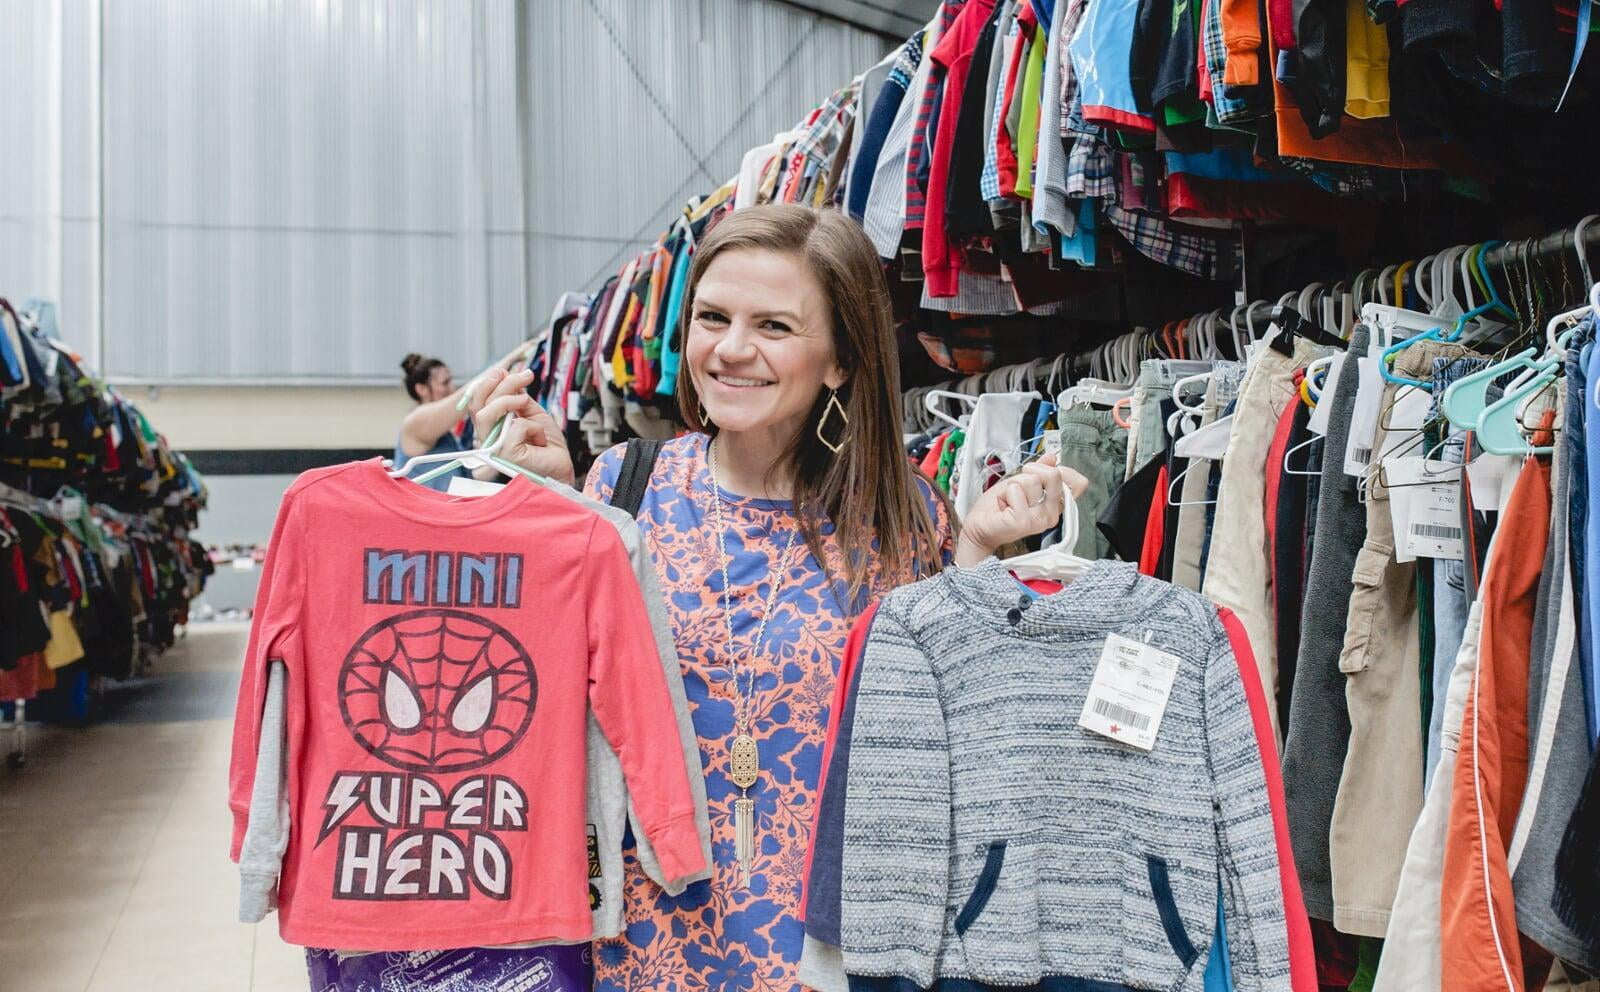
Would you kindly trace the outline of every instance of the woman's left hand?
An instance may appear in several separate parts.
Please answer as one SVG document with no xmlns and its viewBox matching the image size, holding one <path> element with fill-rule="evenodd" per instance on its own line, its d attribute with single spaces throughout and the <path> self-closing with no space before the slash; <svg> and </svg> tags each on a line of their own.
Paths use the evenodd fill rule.
<svg viewBox="0 0 1600 992">
<path fill-rule="evenodd" d="M 993 486 L 980 497 L 964 518 L 955 554 L 956 565 L 971 566 L 993 554 L 1004 545 L 1055 528 L 1064 513 L 1065 493 L 1070 492 L 1075 499 L 1087 490 L 1088 480 L 1074 469 L 1058 466 L 1055 455 L 1048 454 Z"/>
</svg>

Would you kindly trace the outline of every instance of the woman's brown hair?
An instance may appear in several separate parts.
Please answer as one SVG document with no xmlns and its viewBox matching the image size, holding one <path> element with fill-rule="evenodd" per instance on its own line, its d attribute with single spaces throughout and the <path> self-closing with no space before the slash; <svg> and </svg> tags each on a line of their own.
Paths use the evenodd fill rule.
<svg viewBox="0 0 1600 992">
<path fill-rule="evenodd" d="M 927 502 L 903 448 L 899 370 L 889 294 L 875 249 L 859 226 L 835 211 L 784 204 L 744 208 L 720 219 L 697 246 L 689 274 L 678 339 L 685 343 L 691 328 L 695 289 L 715 257 L 730 250 L 761 249 L 792 254 L 802 259 L 827 294 L 836 362 L 848 377 L 837 393 L 849 421 L 842 425 L 835 411 L 823 429 L 832 443 L 843 444 L 837 455 L 819 440 L 816 429 L 830 398 L 823 389 L 784 456 L 795 480 L 793 494 L 802 533 L 816 560 L 826 563 L 819 544 L 823 525 L 831 521 L 844 556 L 849 601 L 859 607 L 863 591 L 881 592 L 895 584 L 936 573 L 941 567 L 941 546 Z M 677 378 L 677 397 L 687 426 L 714 435 L 717 427 L 702 418 L 700 401 L 691 374 Z M 875 543 L 879 568 L 871 569 Z"/>
<path fill-rule="evenodd" d="M 417 389 L 423 384 L 428 383 L 431 378 L 433 370 L 446 364 L 440 359 L 415 353 L 408 353 L 401 362 L 401 367 L 404 374 L 403 380 L 405 389 L 412 399 L 421 402 Z"/>
</svg>

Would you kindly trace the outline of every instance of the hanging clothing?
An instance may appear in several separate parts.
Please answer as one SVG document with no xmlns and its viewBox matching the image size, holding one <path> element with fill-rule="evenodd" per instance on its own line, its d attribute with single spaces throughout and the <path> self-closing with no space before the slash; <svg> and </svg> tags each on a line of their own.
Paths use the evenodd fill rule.
<svg viewBox="0 0 1600 992">
<path fill-rule="evenodd" d="M 1225 872 L 1224 900 L 1234 972 L 1250 985 L 1289 987 L 1289 957 L 1284 905 L 1261 758 L 1227 633 L 1212 607 L 1195 595 L 1137 575 L 1130 565 L 1098 561 L 1064 591 L 1035 599 L 1023 593 L 1000 561 L 991 561 L 893 591 L 880 605 L 864 652 L 849 763 L 850 795 L 871 784 L 872 803 L 846 802 L 841 931 L 844 969 L 856 987 L 894 988 L 894 976 L 928 987 L 939 976 L 1018 986 L 1052 976 L 1135 987 L 1176 987 L 1203 976 L 1198 961 L 1213 939 L 1217 872 Z M 1154 749 L 1136 756 L 1096 735 L 1062 728 L 1059 713 L 1080 711 L 1105 635 L 1120 633 L 1193 662 L 1179 666 Z M 1031 716 L 1018 711 L 1006 694 L 980 688 L 991 681 L 1058 699 Z M 1042 811 L 1065 803 L 1089 812 L 1058 829 Z M 995 835 L 996 823 L 1032 824 L 1057 836 Z M 1092 918 L 1119 921 L 1118 928 L 1069 926 L 1064 920 L 1087 911 Z M 1028 737 L 1036 756 L 1005 743 L 1006 734 Z M 1066 779 L 1039 774 L 1044 767 L 1072 772 Z M 995 790 L 994 782 L 1032 783 Z M 885 805 L 903 812 L 885 821 Z M 1155 807 L 1137 800 L 1161 795 Z"/>
<path fill-rule="evenodd" d="M 1528 667 L 1537 592 L 1549 533 L 1551 485 L 1549 464 L 1535 458 L 1524 465 L 1502 523 L 1504 560 L 1485 587 L 1479 663 L 1463 718 L 1460 746 L 1471 759 L 1457 763 L 1454 773 L 1451 819 L 1444 852 L 1441 951 L 1443 985 L 1450 989 L 1521 989 L 1542 984 L 1550 959 L 1525 959 L 1517 938 L 1514 896 L 1506 857 L 1528 775 Z"/>
<path fill-rule="evenodd" d="M 1292 375 L 1319 355 L 1319 349 L 1306 339 L 1296 339 L 1293 357 L 1266 348 L 1242 380 L 1227 456 L 1222 465 L 1217 521 L 1203 590 L 1208 599 L 1236 612 L 1248 633 L 1263 685 L 1271 699 L 1278 696 L 1276 660 L 1271 607 L 1271 573 L 1267 557 L 1264 500 L 1266 459 L 1271 436 L 1254 425 L 1276 424 L 1289 404 L 1297 400 Z M 1282 732 L 1274 712 L 1274 735 L 1281 740 Z"/>
<path fill-rule="evenodd" d="M 319 831 L 291 830 L 279 893 L 281 932 L 293 943 L 371 950 L 426 950 L 544 938 L 586 939 L 592 928 L 582 810 L 584 712 L 591 704 L 622 759 L 630 793 L 667 878 L 683 878 L 705 869 L 677 726 L 642 599 L 617 535 L 594 514 L 520 477 L 495 495 L 474 500 L 448 496 L 389 476 L 376 459 L 307 472 L 286 492 L 263 573 L 235 722 L 229 801 L 236 820 L 233 854 L 238 857 L 248 825 L 269 662 L 280 658 L 297 690 L 290 699 L 289 726 L 306 728 L 289 747 L 291 822 L 325 821 Z M 411 878 L 404 860 L 425 844 L 435 871 Z M 526 650 L 535 613 L 517 608 L 535 594 L 540 601 L 537 661 Z M 481 554 L 483 545 L 539 549 L 525 568 L 525 553 Z M 480 798 L 476 819 L 460 814 L 469 794 Z M 536 707 L 546 732 L 527 736 Z M 434 549 L 382 551 L 415 547 L 425 530 Z M 413 832 L 436 817 L 438 830 Z M 555 574 L 573 581 L 538 581 Z"/>
</svg>

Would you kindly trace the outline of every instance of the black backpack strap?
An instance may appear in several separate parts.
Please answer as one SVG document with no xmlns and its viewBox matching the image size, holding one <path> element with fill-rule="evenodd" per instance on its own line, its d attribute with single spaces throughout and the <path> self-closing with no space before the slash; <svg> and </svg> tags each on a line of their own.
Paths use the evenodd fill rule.
<svg viewBox="0 0 1600 992">
<path fill-rule="evenodd" d="M 631 516 L 637 516 L 649 483 L 653 468 L 663 444 L 660 440 L 636 438 L 628 440 L 623 461 L 612 494 L 610 505 L 625 511 Z"/>
</svg>

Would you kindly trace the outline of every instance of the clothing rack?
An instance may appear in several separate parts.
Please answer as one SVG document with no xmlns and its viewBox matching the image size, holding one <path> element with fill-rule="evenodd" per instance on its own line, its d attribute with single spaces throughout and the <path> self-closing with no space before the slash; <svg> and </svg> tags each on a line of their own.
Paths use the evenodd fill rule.
<svg viewBox="0 0 1600 992">
<path fill-rule="evenodd" d="M 1014 382 L 1025 374 L 1035 389 L 1047 386 L 1052 376 L 1063 386 L 1083 376 L 1103 371 L 1111 351 L 1131 348 L 1135 358 L 1133 370 L 1136 376 L 1138 362 L 1147 359 L 1179 359 L 1198 354 L 1195 337 L 1200 328 L 1190 329 L 1197 317 L 1215 317 L 1222 326 L 1216 342 L 1234 342 L 1227 359 L 1240 359 L 1237 349 L 1251 322 L 1259 321 L 1263 327 L 1271 316 L 1261 311 L 1288 304 L 1289 300 L 1316 292 L 1350 294 L 1355 304 L 1384 300 L 1394 274 L 1404 268 L 1412 275 L 1422 267 L 1415 260 L 1368 268 L 1348 279 L 1330 283 L 1315 283 L 1272 300 L 1257 300 L 1234 308 L 1231 312 L 1215 311 L 1168 323 L 1161 329 L 1137 328 L 1093 347 L 937 383 L 917 390 L 918 394 L 930 388 L 977 394 L 992 391 L 986 383 Z M 1483 267 L 1494 271 L 1503 279 L 1520 268 L 1556 263 L 1576 265 L 1585 283 L 1594 281 L 1588 270 L 1588 255 L 1600 255 L 1600 215 L 1589 216 L 1571 226 L 1537 237 L 1500 243 L 1484 251 Z M 1177 335 L 1187 335 L 1187 347 L 1174 347 Z M 1360 286 L 1363 298 L 1354 300 L 1352 289 Z"/>
<path fill-rule="evenodd" d="M 15 769 L 26 763 L 25 715 L 77 722 L 87 718 L 92 687 L 141 673 L 152 658 L 171 645 L 188 618 L 188 607 L 214 568 L 201 545 L 191 538 L 208 498 L 204 480 L 134 405 L 92 373 L 68 344 L 44 332 L 35 312 L 14 309 L 0 298 L 0 569 L 0 648 L 0 734 L 11 731 L 6 763 Z"/>
</svg>

